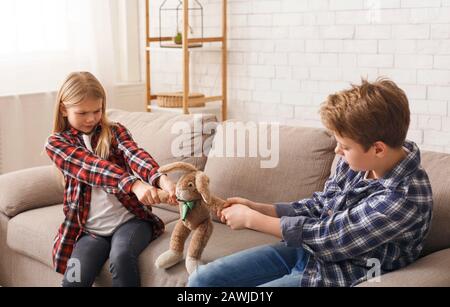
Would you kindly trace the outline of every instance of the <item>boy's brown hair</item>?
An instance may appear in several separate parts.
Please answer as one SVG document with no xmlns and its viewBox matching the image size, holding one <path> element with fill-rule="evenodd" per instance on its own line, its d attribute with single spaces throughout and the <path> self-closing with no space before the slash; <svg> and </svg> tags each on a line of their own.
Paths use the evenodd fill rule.
<svg viewBox="0 0 450 307">
<path fill-rule="evenodd" d="M 410 111 L 407 97 L 404 91 L 397 86 L 393 81 L 385 78 L 379 78 L 375 82 L 371 83 L 364 79 L 361 85 L 354 85 L 349 89 L 330 95 L 322 105 L 320 110 L 320 114 L 322 121 L 326 128 L 335 132 L 341 136 L 350 138 L 363 146 L 366 151 L 377 141 L 381 141 L 393 148 L 400 148 L 403 144 L 406 138 L 410 122 Z"/>
</svg>

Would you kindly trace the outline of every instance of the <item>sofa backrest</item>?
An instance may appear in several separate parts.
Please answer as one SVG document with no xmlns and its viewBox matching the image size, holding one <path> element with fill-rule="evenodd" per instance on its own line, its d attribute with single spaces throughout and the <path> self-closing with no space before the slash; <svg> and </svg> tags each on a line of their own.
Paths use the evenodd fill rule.
<svg viewBox="0 0 450 307">
<path fill-rule="evenodd" d="M 208 142 L 215 130 L 209 132 L 203 128 L 212 123 L 216 123 L 218 119 L 213 115 L 184 115 L 161 113 L 131 112 L 113 109 L 109 109 L 106 114 L 111 121 L 119 122 L 128 128 L 138 145 L 150 153 L 155 160 L 162 166 L 162 165 L 178 161 L 182 161 L 190 163 L 194 165 L 199 169 L 203 170 L 206 162 L 206 154 L 202 154 L 202 147 L 208 147 Z M 183 144 L 187 150 L 182 156 L 173 155 L 172 144 L 179 143 L 179 140 L 183 140 Z M 199 146 L 194 146 L 194 143 L 200 141 Z M 177 126 L 184 130 L 176 130 Z"/>
<path fill-rule="evenodd" d="M 247 157 L 236 157 L 236 147 L 232 151 L 235 157 L 222 157 L 209 155 L 205 168 L 205 172 L 210 178 L 210 188 L 212 193 L 223 198 L 238 196 L 248 198 L 255 201 L 270 203 L 290 201 L 294 201 L 311 196 L 313 192 L 321 190 L 330 173 L 330 169 L 334 156 L 335 139 L 323 129 L 287 126 L 279 126 L 279 153 L 278 164 L 273 168 L 261 168 L 261 162 L 271 160 L 258 152 L 257 157 L 249 157 L 250 134 L 246 133 L 245 142 L 247 150 Z M 218 131 L 214 139 L 214 146 L 217 147 L 217 142 L 222 141 L 227 137 L 225 132 L 222 136 Z M 228 125 L 234 125 L 233 120 L 222 124 L 222 130 L 226 131 Z M 230 149 L 226 147 L 223 152 Z"/>
<path fill-rule="evenodd" d="M 447 248 L 450 248 L 450 165 L 450 154 L 423 151 L 422 154 L 422 164 L 428 175 L 432 187 L 433 197 L 433 214 L 431 228 L 425 243 L 424 252 L 421 254 L 426 255 L 439 250 Z"/>
</svg>

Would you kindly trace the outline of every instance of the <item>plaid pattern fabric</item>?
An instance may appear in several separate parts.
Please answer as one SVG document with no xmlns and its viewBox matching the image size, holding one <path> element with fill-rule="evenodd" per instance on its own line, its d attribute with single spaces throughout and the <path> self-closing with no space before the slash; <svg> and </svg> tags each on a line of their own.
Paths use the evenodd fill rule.
<svg viewBox="0 0 450 307">
<path fill-rule="evenodd" d="M 276 204 L 277 213 L 281 218 L 281 225 L 284 242 L 289 246 L 303 247 L 309 256 L 300 286 L 353 286 L 370 278 L 374 258 L 381 264 L 381 274 L 402 268 L 416 260 L 423 248 L 424 239 L 429 229 L 432 213 L 432 193 L 430 183 L 427 175 L 420 165 L 420 153 L 416 144 L 406 141 L 404 147 L 409 151 L 407 157 L 382 178 L 377 180 L 365 179 L 365 172 L 353 172 L 342 158 L 338 163 L 335 175 L 327 181 L 323 192 L 314 193 L 312 197 L 289 204 Z"/>
<path fill-rule="evenodd" d="M 151 212 L 151 208 L 143 206 L 131 191 L 132 184 L 139 179 L 154 185 L 159 175 L 158 170 L 159 166 L 149 154 L 134 142 L 130 133 L 122 124 L 114 123 L 112 129 L 113 138 L 108 160 L 101 159 L 86 148 L 80 131 L 71 128 L 61 133 L 57 133 L 49 137 L 45 147 L 47 153 L 55 165 L 63 174 L 66 181 L 65 187 L 63 208 L 65 219 L 59 229 L 54 241 L 53 252 L 53 261 L 56 271 L 64 274 L 75 243 L 80 235 L 85 231 L 84 226 L 88 217 L 90 205 L 92 187 L 101 188 L 108 193 L 114 194 L 123 205 L 138 218 L 150 221 L 153 226 L 153 239 L 164 233 L 164 223 L 155 215 Z M 92 137 L 92 148 L 96 147 L 102 127 L 98 125 Z"/>
</svg>

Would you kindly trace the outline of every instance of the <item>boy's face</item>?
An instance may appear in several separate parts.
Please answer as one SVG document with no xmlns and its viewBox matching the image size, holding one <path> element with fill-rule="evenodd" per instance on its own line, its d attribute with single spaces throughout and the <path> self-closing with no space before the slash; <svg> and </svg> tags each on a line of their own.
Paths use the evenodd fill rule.
<svg viewBox="0 0 450 307">
<path fill-rule="evenodd" d="M 335 153 L 344 157 L 345 161 L 349 164 L 350 168 L 355 171 L 366 171 L 373 170 L 377 160 L 375 151 L 373 147 L 369 148 L 367 152 L 364 150 L 363 146 L 351 139 L 346 137 L 341 136 L 336 133 L 334 133 L 337 143 L 337 145 L 335 149 Z"/>
<path fill-rule="evenodd" d="M 102 99 L 97 99 L 87 98 L 78 104 L 67 108 L 62 105 L 61 110 L 63 116 L 68 118 L 69 124 L 74 128 L 82 132 L 87 134 L 91 133 L 96 126 L 100 122 L 102 115 Z"/>
</svg>

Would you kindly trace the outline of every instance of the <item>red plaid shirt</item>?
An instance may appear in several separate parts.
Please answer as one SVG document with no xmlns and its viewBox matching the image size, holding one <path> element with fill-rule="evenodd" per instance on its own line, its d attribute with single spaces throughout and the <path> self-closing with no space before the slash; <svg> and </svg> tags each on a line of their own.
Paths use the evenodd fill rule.
<svg viewBox="0 0 450 307">
<path fill-rule="evenodd" d="M 46 151 L 54 163 L 62 172 L 66 181 L 65 187 L 63 209 L 65 216 L 65 220 L 60 226 L 54 241 L 53 252 L 53 263 L 57 272 L 64 274 L 75 244 L 80 235 L 85 231 L 84 226 L 89 214 L 92 187 L 101 188 L 108 193 L 114 194 L 123 205 L 138 218 L 150 221 L 153 226 L 153 240 L 164 232 L 164 223 L 156 215 L 151 212 L 151 208 L 143 205 L 131 191 L 132 184 L 139 179 L 154 185 L 160 174 L 158 170 L 159 166 L 151 156 L 144 150 L 138 147 L 128 130 L 122 124 L 116 123 L 111 125 L 113 137 L 108 160 L 101 159 L 87 149 L 82 137 L 82 132 L 72 128 L 60 133 L 55 134 L 49 137 L 46 146 Z M 99 124 L 92 137 L 92 148 L 96 148 L 101 129 Z"/>
</svg>

